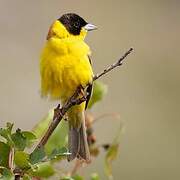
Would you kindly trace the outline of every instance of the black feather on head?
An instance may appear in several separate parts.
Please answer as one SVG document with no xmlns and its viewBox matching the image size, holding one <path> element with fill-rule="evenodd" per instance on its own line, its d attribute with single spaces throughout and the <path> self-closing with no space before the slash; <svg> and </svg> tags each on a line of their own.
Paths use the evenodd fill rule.
<svg viewBox="0 0 180 180">
<path fill-rule="evenodd" d="M 74 35 L 79 35 L 82 27 L 83 27 L 87 24 L 88 24 L 85 20 L 78 15 L 73 13 L 67 13 L 69 14 L 65 14 L 61 16 L 58 20 L 65 26 L 69 33 L 73 34 Z"/>
</svg>

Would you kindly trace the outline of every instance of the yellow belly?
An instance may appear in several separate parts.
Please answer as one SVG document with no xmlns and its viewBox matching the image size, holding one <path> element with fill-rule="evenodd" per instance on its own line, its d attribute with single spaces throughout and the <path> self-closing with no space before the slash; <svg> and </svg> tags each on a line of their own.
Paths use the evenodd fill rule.
<svg viewBox="0 0 180 180">
<path fill-rule="evenodd" d="M 63 42 L 55 40 L 47 43 L 43 51 L 41 58 L 41 62 L 40 66 L 41 70 L 41 91 L 43 96 L 50 95 L 51 98 L 56 99 L 67 100 L 74 93 L 76 89 L 79 85 L 86 86 L 87 84 L 92 82 L 92 78 L 93 74 L 92 70 L 91 65 L 88 58 L 89 50 L 88 46 L 84 42 L 74 41 L 69 41 Z"/>
</svg>

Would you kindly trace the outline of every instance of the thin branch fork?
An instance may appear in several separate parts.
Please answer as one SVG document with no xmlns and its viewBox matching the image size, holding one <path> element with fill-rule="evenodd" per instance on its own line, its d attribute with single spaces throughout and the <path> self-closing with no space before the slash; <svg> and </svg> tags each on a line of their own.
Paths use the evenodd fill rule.
<svg viewBox="0 0 180 180">
<path fill-rule="evenodd" d="M 129 50 L 125 52 L 123 56 L 116 62 L 105 69 L 100 73 L 95 75 L 93 78 L 93 82 L 94 81 L 98 79 L 102 76 L 104 75 L 115 68 L 122 65 L 123 64 L 123 60 L 133 51 L 133 48 L 130 48 Z"/>
<path fill-rule="evenodd" d="M 48 129 L 45 134 L 42 138 L 38 144 L 35 148 L 34 150 L 38 149 L 39 148 L 44 147 L 44 146 L 47 142 L 49 138 L 62 119 L 63 117 L 66 113 L 72 106 L 81 104 L 82 102 L 86 101 L 86 95 L 83 95 L 85 96 L 79 98 L 79 94 L 81 93 L 81 88 L 83 87 L 78 87 L 74 94 L 69 99 L 61 108 L 59 104 L 54 110 L 54 115 L 53 120 L 49 126 Z M 116 62 L 108 67 L 98 74 L 93 77 L 93 81 L 95 81 L 101 77 L 102 76 L 106 74 L 117 67 L 122 65 L 123 61 L 133 50 L 133 48 L 130 48 L 129 50 L 125 52 L 123 56 Z"/>
</svg>

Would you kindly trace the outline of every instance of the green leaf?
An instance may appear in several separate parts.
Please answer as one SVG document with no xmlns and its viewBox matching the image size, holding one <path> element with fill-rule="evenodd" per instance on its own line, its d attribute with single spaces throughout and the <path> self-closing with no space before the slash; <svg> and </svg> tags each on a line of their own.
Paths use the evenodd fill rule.
<svg viewBox="0 0 180 180">
<path fill-rule="evenodd" d="M 12 134 L 12 139 L 15 145 L 15 148 L 18 150 L 23 151 L 26 147 L 31 145 L 36 139 L 36 137 L 32 132 L 26 131 L 22 131 L 19 129 L 17 129 L 15 133 Z"/>
<path fill-rule="evenodd" d="M 30 155 L 29 159 L 30 159 L 31 164 L 35 164 L 41 162 L 42 162 L 42 161 L 45 157 L 46 155 L 43 146 L 42 148 L 38 148 L 33 151 Z"/>
<path fill-rule="evenodd" d="M 54 175 L 55 172 L 53 168 L 51 163 L 49 162 L 43 162 L 45 163 L 40 163 L 37 165 L 35 170 L 31 170 L 30 173 L 32 176 L 38 177 L 42 177 L 46 178 L 51 176 Z"/>
<path fill-rule="evenodd" d="M 28 175 L 25 174 L 23 177 L 23 180 L 32 180 L 32 178 Z"/>
<path fill-rule="evenodd" d="M 10 148 L 10 146 L 2 142 L 0 142 L 0 166 L 8 167 L 8 163 Z"/>
<path fill-rule="evenodd" d="M 39 122 L 36 124 L 32 131 L 33 131 L 34 134 L 38 139 L 42 137 L 47 129 L 49 125 L 52 120 L 54 112 L 53 110 L 50 110 L 48 114 Z"/>
<path fill-rule="evenodd" d="M 45 150 L 47 154 L 51 154 L 52 151 L 57 148 L 61 148 L 67 146 L 68 136 L 68 123 L 66 121 L 62 120 L 57 127 L 49 139 L 46 145 L 45 146 Z M 54 110 L 51 110 L 46 117 L 37 124 L 33 130 L 34 134 L 39 138 L 43 136 L 49 125 L 52 120 L 54 112 Z"/>
<path fill-rule="evenodd" d="M 9 122 L 7 122 L 6 126 L 9 133 L 11 134 L 12 130 L 14 124 Z"/>
<path fill-rule="evenodd" d="M 92 108 L 93 105 L 98 102 L 102 100 L 104 96 L 107 92 L 107 85 L 106 85 L 103 83 L 99 81 L 95 81 L 93 86 L 93 90 L 92 97 L 90 99 L 88 106 L 88 108 Z"/>
<path fill-rule="evenodd" d="M 67 148 L 63 147 L 64 148 L 57 149 L 57 148 L 52 151 L 52 152 L 48 157 L 48 159 L 52 160 L 55 159 L 62 158 L 64 156 L 70 155 L 70 153 L 69 153 Z"/>
<path fill-rule="evenodd" d="M 106 154 L 105 161 L 105 171 L 108 177 L 112 177 L 112 164 L 113 160 L 115 160 L 118 154 L 118 152 L 119 144 L 117 143 L 113 144 L 109 147 L 109 148 Z"/>
<path fill-rule="evenodd" d="M 36 136 L 32 133 L 33 132 L 28 131 L 22 131 L 22 135 L 26 138 L 26 146 L 31 146 L 33 142 L 34 144 L 35 140 L 37 140 Z"/>
<path fill-rule="evenodd" d="M 7 129 L 0 128 L 0 136 L 1 136 L 7 140 L 8 143 L 10 137 L 11 137 L 8 132 Z"/>
<path fill-rule="evenodd" d="M 14 125 L 8 122 L 6 125 L 6 128 L 0 128 L 0 136 L 2 136 L 5 140 L 6 138 L 7 144 L 8 144 L 12 147 L 14 145 L 12 139 L 11 138 L 11 134 L 13 126 Z"/>
<path fill-rule="evenodd" d="M 108 179 L 112 179 L 112 163 L 117 157 L 119 149 L 120 139 L 121 136 L 120 136 L 123 130 L 123 125 L 121 121 L 119 128 L 115 137 L 113 140 L 112 144 L 110 144 L 110 147 L 108 147 L 105 158 L 105 171 L 106 175 L 110 178 Z"/>
<path fill-rule="evenodd" d="M 85 179 L 81 176 L 77 174 L 71 177 L 67 176 L 62 177 L 61 180 L 83 180 Z"/>
<path fill-rule="evenodd" d="M 92 175 L 91 173 L 91 180 L 100 180 L 99 175 L 97 173 L 93 173 Z"/>
<path fill-rule="evenodd" d="M 14 176 L 9 169 L 2 167 L 0 167 L 0 179 L 5 180 L 14 180 Z"/>
<path fill-rule="evenodd" d="M 15 133 L 12 134 L 12 139 L 15 145 L 15 148 L 18 150 L 23 151 L 25 149 L 26 145 L 26 138 L 23 134 L 20 129 L 17 129 Z"/>
<path fill-rule="evenodd" d="M 12 130 L 13 126 L 14 125 L 8 122 L 6 125 L 6 128 L 0 128 L 0 135 L 3 137 L 8 140 L 10 138 L 7 136 L 11 135 Z"/>
<path fill-rule="evenodd" d="M 79 175 L 76 175 L 71 178 L 74 180 L 83 180 L 84 178 L 83 177 Z"/>
<path fill-rule="evenodd" d="M 68 123 L 66 121 L 62 120 L 55 130 L 52 135 L 49 139 L 46 145 L 45 144 L 45 149 L 48 154 L 52 152 L 53 150 L 53 149 L 57 148 L 61 148 L 67 146 L 68 140 Z"/>
<path fill-rule="evenodd" d="M 28 131 L 22 131 L 22 133 L 26 138 L 28 141 L 32 141 L 38 139 L 36 137 L 32 132 Z"/>
<path fill-rule="evenodd" d="M 16 151 L 15 153 L 14 160 L 16 165 L 20 168 L 24 169 L 25 168 L 29 168 L 30 167 L 29 162 L 29 154 L 26 153 L 22 151 Z"/>
<path fill-rule="evenodd" d="M 74 178 L 68 176 L 66 177 L 62 177 L 61 180 L 74 180 Z"/>
</svg>

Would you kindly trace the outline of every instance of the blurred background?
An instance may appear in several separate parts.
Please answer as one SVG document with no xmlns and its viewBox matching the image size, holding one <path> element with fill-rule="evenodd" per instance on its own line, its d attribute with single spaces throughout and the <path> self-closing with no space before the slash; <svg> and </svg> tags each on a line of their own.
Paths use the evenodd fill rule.
<svg viewBox="0 0 180 180">
<path fill-rule="evenodd" d="M 180 115 L 180 63 L 179 59 L 180 55 L 179 47 L 180 43 L 180 1 L 176 0 L 140 0 L 136 1 L 132 0 L 112 0 L 114 1 L 93 0 L 89 1 L 85 0 L 67 1 L 69 0 L 33 0 L 29 1 L 19 0 L 0 0 L 0 100 L 0 127 L 5 126 L 5 122 L 10 121 L 15 123 L 16 127 L 29 130 L 47 113 L 49 109 L 55 106 L 58 102 L 51 102 L 40 98 L 39 56 L 47 34 L 49 27 L 53 21 L 64 13 L 71 12 L 77 13 L 83 17 L 89 22 L 93 23 L 98 26 L 98 30 L 89 34 L 86 40 L 92 49 L 92 55 L 94 72 L 98 72 L 119 58 L 123 52 L 132 47 L 136 50 L 128 57 L 124 65 L 102 78 L 102 81 L 108 85 L 108 93 L 102 103 L 97 105 L 92 111 L 98 116 L 106 112 L 115 112 L 120 114 L 120 120 L 109 119 L 95 123 L 95 130 L 99 143 L 109 142 L 114 137 L 121 120 L 124 125 L 124 132 L 121 138 L 120 153 L 118 158 L 113 165 L 113 169 L 114 179 L 131 180 L 161 180 L 180 179 L 180 144 L 179 140 L 180 132 L 180 123 L 179 119 Z M 102 179 L 106 179 L 103 170 L 103 155 L 101 155 L 88 168 L 84 169 L 87 172 L 96 172 L 100 173 Z"/>
</svg>

